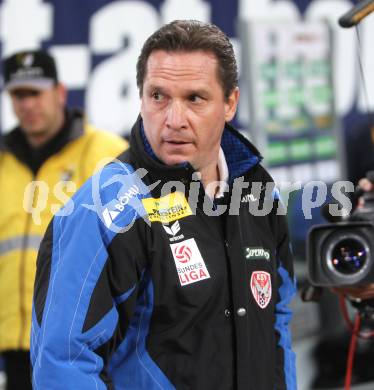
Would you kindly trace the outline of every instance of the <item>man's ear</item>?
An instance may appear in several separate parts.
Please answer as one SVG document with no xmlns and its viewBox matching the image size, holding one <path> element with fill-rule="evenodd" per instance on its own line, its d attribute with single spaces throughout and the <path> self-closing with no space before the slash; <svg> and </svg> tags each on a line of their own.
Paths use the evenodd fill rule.
<svg viewBox="0 0 374 390">
<path fill-rule="evenodd" d="M 228 122 L 232 120 L 236 112 L 240 94 L 239 88 L 237 86 L 230 94 L 228 98 L 226 99 L 225 108 L 225 121 Z"/>
<path fill-rule="evenodd" d="M 66 105 L 67 99 L 67 91 L 65 85 L 61 83 L 58 83 L 55 87 L 58 93 L 58 98 L 60 105 L 64 107 Z"/>
</svg>

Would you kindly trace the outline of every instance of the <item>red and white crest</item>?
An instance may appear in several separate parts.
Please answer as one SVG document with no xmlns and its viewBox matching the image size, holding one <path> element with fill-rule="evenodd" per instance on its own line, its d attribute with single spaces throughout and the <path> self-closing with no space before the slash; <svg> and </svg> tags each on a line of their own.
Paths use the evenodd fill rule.
<svg viewBox="0 0 374 390">
<path fill-rule="evenodd" d="M 257 303 L 262 309 L 266 308 L 270 301 L 272 293 L 271 282 L 271 277 L 269 273 L 262 271 L 256 271 L 252 273 L 251 278 L 250 284 L 252 293 Z"/>
</svg>

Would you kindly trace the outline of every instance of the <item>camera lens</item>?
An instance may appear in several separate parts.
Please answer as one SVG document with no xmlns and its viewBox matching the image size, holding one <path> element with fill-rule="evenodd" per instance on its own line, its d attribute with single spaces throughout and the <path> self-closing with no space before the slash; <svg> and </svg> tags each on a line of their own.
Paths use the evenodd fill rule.
<svg viewBox="0 0 374 390">
<path fill-rule="evenodd" d="M 363 269 L 367 260 L 367 252 L 363 243 L 358 240 L 354 238 L 345 238 L 336 243 L 331 252 L 331 256 L 330 261 L 331 266 L 338 272 L 345 275 L 351 275 L 356 273 Z"/>
</svg>

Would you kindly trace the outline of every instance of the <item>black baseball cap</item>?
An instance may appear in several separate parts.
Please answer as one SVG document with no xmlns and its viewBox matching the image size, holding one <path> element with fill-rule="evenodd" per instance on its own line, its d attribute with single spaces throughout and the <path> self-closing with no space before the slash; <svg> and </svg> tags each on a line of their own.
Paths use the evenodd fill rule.
<svg viewBox="0 0 374 390">
<path fill-rule="evenodd" d="M 20 88 L 45 89 L 50 88 L 58 82 L 57 70 L 53 57 L 43 50 L 31 50 L 18 52 L 9 57 L 4 60 L 3 73 L 4 71 L 4 88 L 9 91 Z"/>
</svg>

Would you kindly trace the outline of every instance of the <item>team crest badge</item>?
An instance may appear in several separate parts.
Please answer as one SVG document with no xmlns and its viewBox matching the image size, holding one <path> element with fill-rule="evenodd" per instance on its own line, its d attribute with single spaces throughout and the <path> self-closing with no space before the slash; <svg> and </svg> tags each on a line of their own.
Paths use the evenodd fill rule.
<svg viewBox="0 0 374 390">
<path fill-rule="evenodd" d="M 252 273 L 250 284 L 253 296 L 257 303 L 260 307 L 262 309 L 266 308 L 270 301 L 272 292 L 271 283 L 271 277 L 269 273 L 262 271 L 256 271 Z"/>
</svg>

